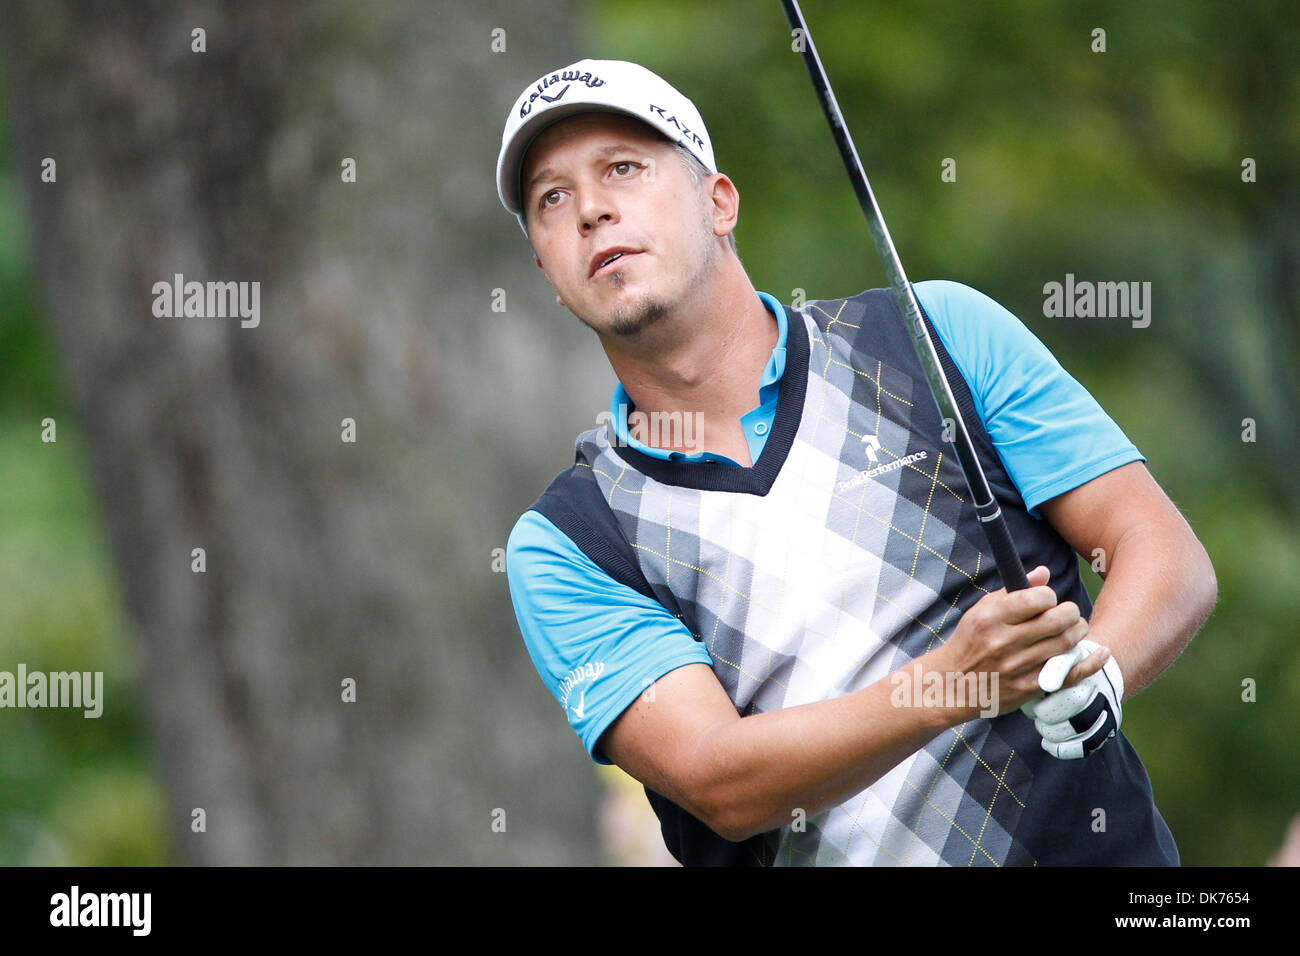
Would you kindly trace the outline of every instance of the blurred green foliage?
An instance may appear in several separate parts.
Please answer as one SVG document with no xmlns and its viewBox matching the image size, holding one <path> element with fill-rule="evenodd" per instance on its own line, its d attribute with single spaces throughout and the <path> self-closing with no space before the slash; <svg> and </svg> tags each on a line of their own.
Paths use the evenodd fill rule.
<svg viewBox="0 0 1300 956">
<path fill-rule="evenodd" d="M 0 413 L 0 592 L 0 669 L 16 672 L 21 662 L 29 671 L 102 671 L 102 716 L 90 719 L 77 709 L 0 710 L 0 864 L 154 865 L 166 862 L 163 796 L 149 769 L 136 675 L 123 634 L 120 605 L 98 505 L 91 495 L 85 457 L 73 419 L 50 394 L 17 395 L 7 391 Z M 57 442 L 41 442 L 41 420 L 47 416 L 56 420 Z M 14 276 L 8 262 L 0 263 L 0 281 L 8 290 Z M 38 354 L 44 351 L 38 337 L 5 333 L 6 347 L 16 338 L 28 337 Z M 0 312 L 5 325 L 15 321 L 15 310 Z M 38 383 L 44 377 L 34 367 L 27 381 Z"/>
<path fill-rule="evenodd" d="M 0 147 L 0 583 L 0 670 L 102 672 L 103 715 L 90 719 L 79 709 L 0 709 L 0 865 L 159 865 L 168 862 L 164 795 L 150 765 L 136 669 L 126 640 L 121 602 L 98 501 L 94 497 L 78 424 L 62 398 L 57 351 L 43 326 L 16 176 L 9 149 Z M 55 419 L 57 442 L 41 441 L 45 418 Z M 8 145 L 0 122 L 0 145 Z"/>
<path fill-rule="evenodd" d="M 1294 731 L 1300 724 L 1300 657 L 1294 645 L 1300 575 L 1295 427 L 1300 203 L 1294 178 L 1300 139 L 1296 17 L 1280 1 L 1041 4 L 1025 0 L 861 5 L 810 1 L 803 6 L 910 278 L 951 278 L 975 286 L 1019 314 L 1126 431 L 1206 545 L 1218 573 L 1221 601 L 1209 624 L 1174 667 L 1126 707 L 1125 729 L 1140 752 L 1187 864 L 1260 864 L 1271 854 L 1300 802 Z M 0 863 L 153 864 L 167 862 L 165 799 L 153 771 L 121 601 L 76 422 L 63 402 L 57 351 L 43 328 L 10 152 L 0 148 L 0 633 L 0 668 L 104 670 L 107 708 L 97 721 L 72 711 L 0 710 Z M 633 59 L 661 73 L 697 102 L 709 126 L 719 163 L 742 191 L 739 249 L 755 285 L 788 301 L 797 287 L 820 299 L 850 294 L 884 282 L 865 225 L 777 2 L 611 0 L 588 6 L 581 56 Z M 1151 281 L 1154 289 L 1153 325 L 1138 331 L 1121 320 L 1043 318 L 1042 286 L 1070 272 L 1082 279 Z M 1242 183 L 1240 162 L 1249 155 L 1258 164 L 1258 183 Z M 58 421 L 58 443 L 40 442 L 40 421 Z M 1258 442 L 1240 440 L 1245 416 L 1258 422 Z M 1107 30 L 1106 53 L 1090 50 L 1095 27 Z M 1242 679 L 1257 681 L 1257 702 L 1242 702 Z M 956 159 L 957 182 L 941 181 L 941 162 Z"/>
</svg>

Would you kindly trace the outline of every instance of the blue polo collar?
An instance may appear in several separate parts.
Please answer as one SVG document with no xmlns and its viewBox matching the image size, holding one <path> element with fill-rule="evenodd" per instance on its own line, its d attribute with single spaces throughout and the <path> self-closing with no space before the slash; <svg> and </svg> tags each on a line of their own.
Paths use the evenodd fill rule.
<svg viewBox="0 0 1300 956">
<path fill-rule="evenodd" d="M 788 323 L 784 307 L 777 299 L 759 290 L 758 296 L 770 313 L 775 317 L 778 328 L 778 339 L 760 380 L 759 405 L 741 417 L 753 462 L 757 462 L 774 421 L 780 383 L 785 370 Z M 627 418 L 634 405 L 620 381 L 613 391 L 610 408 L 610 417 L 618 441 L 648 456 L 668 461 L 709 461 L 740 467 L 739 463 L 726 456 L 707 451 L 692 453 L 659 449 L 645 445 L 631 436 L 628 431 Z"/>
</svg>

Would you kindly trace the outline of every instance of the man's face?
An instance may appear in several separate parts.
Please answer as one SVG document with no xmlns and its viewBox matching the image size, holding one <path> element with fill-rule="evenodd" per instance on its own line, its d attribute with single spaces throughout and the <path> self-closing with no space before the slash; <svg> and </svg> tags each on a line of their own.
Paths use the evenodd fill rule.
<svg viewBox="0 0 1300 956">
<path fill-rule="evenodd" d="M 719 255 L 718 240 L 712 228 L 711 205 L 700 185 L 694 183 L 672 144 L 650 127 L 629 117 L 604 112 L 572 116 L 546 129 L 530 147 L 522 168 L 523 203 L 530 236 L 538 262 L 564 304 L 596 332 L 633 337 L 699 294 Z M 615 253 L 623 253 L 611 263 L 604 262 Z"/>
</svg>

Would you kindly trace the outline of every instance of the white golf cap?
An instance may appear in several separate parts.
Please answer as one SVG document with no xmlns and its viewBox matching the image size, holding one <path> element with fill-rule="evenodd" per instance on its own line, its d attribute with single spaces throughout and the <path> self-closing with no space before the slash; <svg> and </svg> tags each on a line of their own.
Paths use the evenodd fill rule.
<svg viewBox="0 0 1300 956">
<path fill-rule="evenodd" d="M 717 172 L 713 149 L 701 115 L 692 102 L 656 74 L 639 65 L 624 61 L 584 59 L 560 70 L 542 76 L 521 93 L 507 117 L 497 167 L 498 195 L 503 205 L 516 216 L 526 236 L 527 232 L 522 206 L 520 175 L 526 150 L 545 128 L 567 117 L 583 112 L 609 112 L 625 114 L 644 122 L 691 151 L 712 174 Z"/>
</svg>

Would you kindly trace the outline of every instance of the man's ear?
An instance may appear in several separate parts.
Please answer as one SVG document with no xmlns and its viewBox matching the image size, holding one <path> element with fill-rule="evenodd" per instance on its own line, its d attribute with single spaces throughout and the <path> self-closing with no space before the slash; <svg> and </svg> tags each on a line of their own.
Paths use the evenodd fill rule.
<svg viewBox="0 0 1300 956">
<path fill-rule="evenodd" d="M 707 183 L 707 191 L 713 206 L 711 217 L 715 234 L 722 238 L 734 230 L 738 222 L 739 193 L 733 181 L 724 174 L 718 173 L 708 177 L 712 181 Z"/>
</svg>

